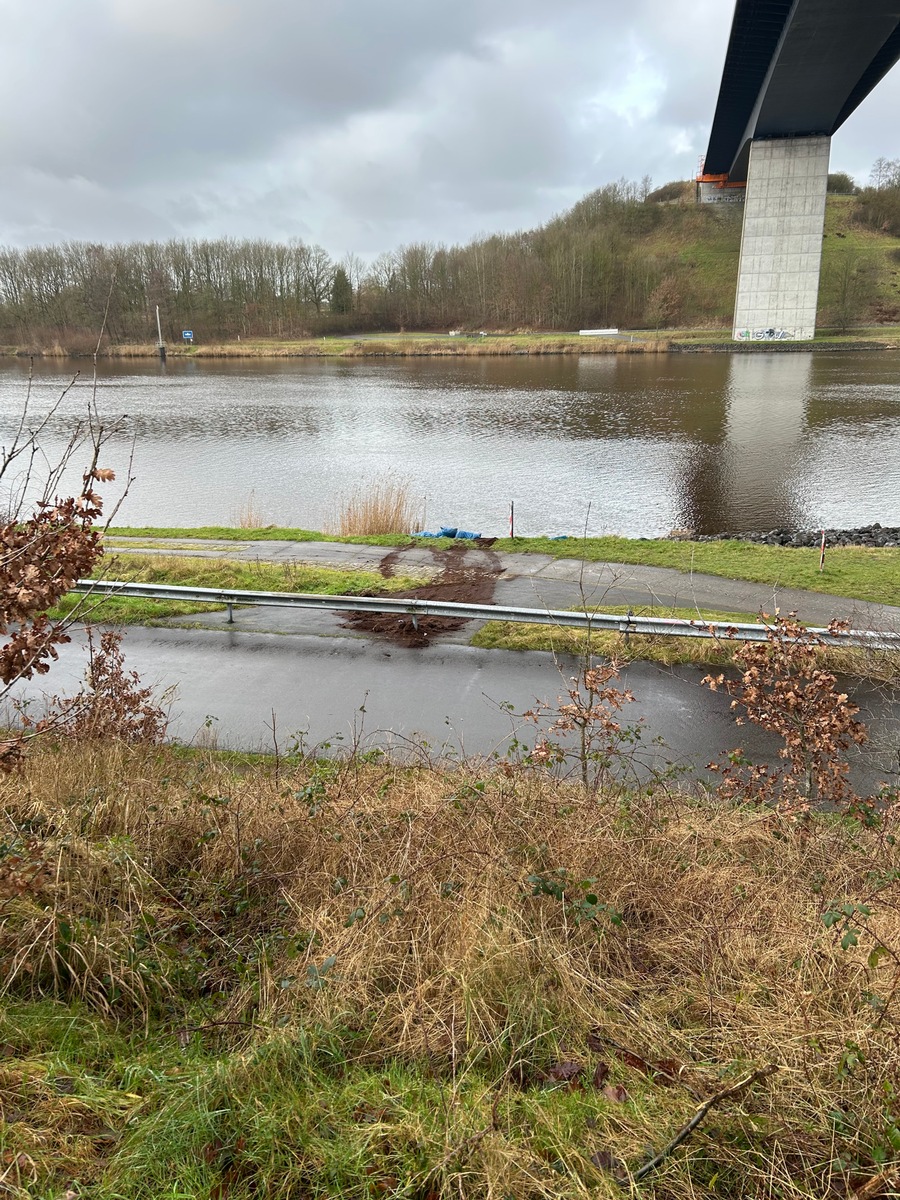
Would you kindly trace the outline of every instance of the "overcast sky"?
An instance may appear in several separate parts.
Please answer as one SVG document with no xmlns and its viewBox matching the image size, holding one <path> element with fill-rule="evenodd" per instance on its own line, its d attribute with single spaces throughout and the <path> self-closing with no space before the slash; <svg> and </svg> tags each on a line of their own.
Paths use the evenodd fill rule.
<svg viewBox="0 0 900 1200">
<path fill-rule="evenodd" d="M 461 242 L 481 233 L 533 227 L 607 181 L 651 175 L 656 184 L 693 175 L 709 136 L 733 8 L 729 0 L 264 0 L 0 0 L 0 243 L 22 245 L 68 239 L 111 241 L 179 236 L 294 237 L 322 244 L 336 257 L 350 251 L 368 257 L 411 240 Z M 900 73 L 897 67 L 834 139 L 832 166 L 864 180 L 877 156 L 900 157 Z"/>
</svg>

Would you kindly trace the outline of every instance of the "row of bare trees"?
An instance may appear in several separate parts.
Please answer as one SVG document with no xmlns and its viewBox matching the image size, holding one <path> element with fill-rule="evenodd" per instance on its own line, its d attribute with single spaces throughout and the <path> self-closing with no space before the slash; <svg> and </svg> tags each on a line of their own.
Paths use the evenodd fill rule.
<svg viewBox="0 0 900 1200">
<path fill-rule="evenodd" d="M 336 269 L 325 249 L 296 242 L 286 244 L 226 239 L 110 245 L 70 242 L 60 245 L 0 250 L 0 337 L 9 342 L 26 343 L 52 342 L 100 328 L 104 324 L 113 342 L 150 341 L 156 328 L 155 309 L 158 304 L 169 336 L 188 325 L 206 336 L 298 336 L 308 315 L 328 310 Z"/>
<path fill-rule="evenodd" d="M 227 239 L 101 245 L 78 242 L 0 251 L 0 342 L 22 346 L 77 345 L 79 337 L 86 342 L 104 320 L 112 342 L 147 342 L 154 338 L 156 305 L 160 308 L 165 336 L 170 339 L 189 327 L 201 339 L 293 338 L 334 328 L 422 329 L 467 326 L 498 328 L 570 328 L 593 323 L 631 325 L 652 320 L 651 295 L 673 272 L 672 263 L 642 243 L 666 217 L 663 207 L 647 200 L 648 185 L 622 182 L 594 191 L 567 214 L 534 231 L 488 237 L 460 247 L 415 243 L 383 255 L 366 265 L 352 254 L 338 264 L 318 245 Z"/>
<path fill-rule="evenodd" d="M 200 341 L 298 337 L 331 331 L 484 328 L 496 330 L 577 328 L 587 326 L 650 327 L 728 319 L 721 297 L 732 290 L 728 280 L 699 271 L 684 247 L 714 242 L 736 268 L 741 212 L 694 206 L 690 184 L 672 184 L 651 193 L 646 179 L 640 185 L 621 181 L 592 192 L 566 213 L 535 230 L 484 237 L 462 246 L 411 243 L 365 263 L 353 254 L 336 263 L 321 246 L 228 238 L 105 245 L 76 242 L 22 249 L 0 248 L 0 344 L 39 349 L 55 345 L 77 351 L 93 348 L 94 331 L 104 324 L 113 343 L 154 341 L 158 305 L 168 341 L 189 327 Z M 873 174 L 879 182 L 854 196 L 854 217 L 862 224 L 888 232 L 900 232 L 900 185 L 893 162 L 880 159 Z"/>
</svg>

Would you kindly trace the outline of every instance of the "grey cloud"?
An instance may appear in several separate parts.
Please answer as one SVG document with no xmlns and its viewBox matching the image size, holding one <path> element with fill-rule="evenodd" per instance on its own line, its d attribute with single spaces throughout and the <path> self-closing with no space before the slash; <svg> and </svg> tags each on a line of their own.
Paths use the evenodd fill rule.
<svg viewBox="0 0 900 1200">
<path fill-rule="evenodd" d="M 147 239 L 166 239 L 178 234 L 178 226 L 139 199 L 117 192 L 111 192 L 81 177 L 59 178 L 33 170 L 17 169 L 5 173 L 0 183 L 0 240 L 22 245 L 79 239 L 101 242 L 114 242 L 134 239 L 136 230 Z"/>
<path fill-rule="evenodd" d="M 76 6 L 65 0 L 48 0 L 39 23 L 31 24 L 24 3 L 19 3 L 18 43 L 5 47 L 14 68 L 0 79 L 0 99 L 18 115 L 0 134 L 0 148 L 8 159 L 62 175 L 80 172 L 107 183 L 178 176 L 223 159 L 253 158 L 276 147 L 283 135 L 320 127 L 352 113 L 387 106 L 414 86 L 445 55 L 454 51 L 475 53 L 483 30 L 502 23 L 511 12 L 521 21 L 541 6 L 494 1 L 489 10 L 474 0 L 462 0 L 452 9 L 402 0 L 373 4 L 368 0 L 337 0 L 327 5 L 269 0 L 233 3 L 186 0 L 182 6 L 161 5 L 166 21 L 152 16 L 160 9 L 145 0 L 83 0 Z M 200 5 L 209 21 L 190 24 L 190 13 Z M 34 61 L 41 64 L 39 87 L 26 64 Z"/>
<path fill-rule="evenodd" d="M 480 232 L 536 224 L 611 178 L 651 175 L 658 181 L 689 176 L 706 145 L 733 7 L 718 0 L 564 0 L 457 0 L 333 0 L 327 5 L 306 0 L 48 0 L 0 0 L 6 37 L 0 51 L 0 151 L 6 168 L 0 188 L 0 241 L 212 235 L 303 237 L 340 252 L 376 253 L 406 239 L 461 240 Z M 865 175 L 873 157 L 900 153 L 891 143 L 900 79 L 891 76 L 835 141 L 835 166 Z"/>
</svg>

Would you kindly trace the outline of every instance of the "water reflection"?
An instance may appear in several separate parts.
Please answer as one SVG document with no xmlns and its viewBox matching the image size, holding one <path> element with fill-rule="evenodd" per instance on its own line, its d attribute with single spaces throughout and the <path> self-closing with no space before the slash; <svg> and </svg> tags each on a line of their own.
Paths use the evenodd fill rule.
<svg viewBox="0 0 900 1200">
<path fill-rule="evenodd" d="M 496 533 L 504 530 L 509 499 L 515 499 L 522 533 L 618 532 L 651 536 L 678 526 L 705 532 L 767 528 L 780 524 L 900 523 L 900 394 L 897 365 L 891 355 L 698 355 L 376 360 L 171 361 L 163 370 L 155 360 L 102 363 L 96 395 L 103 413 L 129 412 L 136 438 L 135 483 L 119 518 L 133 524 L 214 524 L 232 521 L 253 489 L 256 505 L 272 523 L 322 527 L 343 490 L 388 468 L 407 476 L 427 504 L 428 519 Z M 7 439 L 20 410 L 28 363 L 0 362 L 0 438 Z M 34 403 L 47 408 L 79 365 L 47 360 L 35 364 Z M 49 426 L 48 451 L 62 445 L 93 386 L 80 379 Z M 125 471 L 130 447 L 125 438 L 111 451 L 109 466 Z"/>
<path fill-rule="evenodd" d="M 802 523 L 804 514 L 802 499 L 795 494 L 795 481 L 804 456 L 807 431 L 807 414 L 813 359 L 812 355 L 731 355 L 730 360 L 725 441 L 721 454 L 723 489 L 715 511 L 717 529 L 740 529 L 747 509 L 768 515 L 771 526 L 792 526 Z"/>
</svg>

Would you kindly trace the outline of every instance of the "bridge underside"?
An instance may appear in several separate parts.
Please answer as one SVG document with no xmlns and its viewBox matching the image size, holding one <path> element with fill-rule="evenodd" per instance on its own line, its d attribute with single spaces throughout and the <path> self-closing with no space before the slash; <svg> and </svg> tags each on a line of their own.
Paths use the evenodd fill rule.
<svg viewBox="0 0 900 1200">
<path fill-rule="evenodd" d="M 900 58 L 900 0 L 737 0 L 726 63 L 700 189 L 702 200 L 730 200 L 746 182 L 744 225 L 734 330 L 736 340 L 796 340 L 814 337 L 831 136 Z"/>
<path fill-rule="evenodd" d="M 900 57 L 900 0 L 738 0 L 705 166 L 706 174 L 728 177 L 733 184 L 747 179 L 751 142 L 761 139 L 833 135 Z"/>
</svg>

